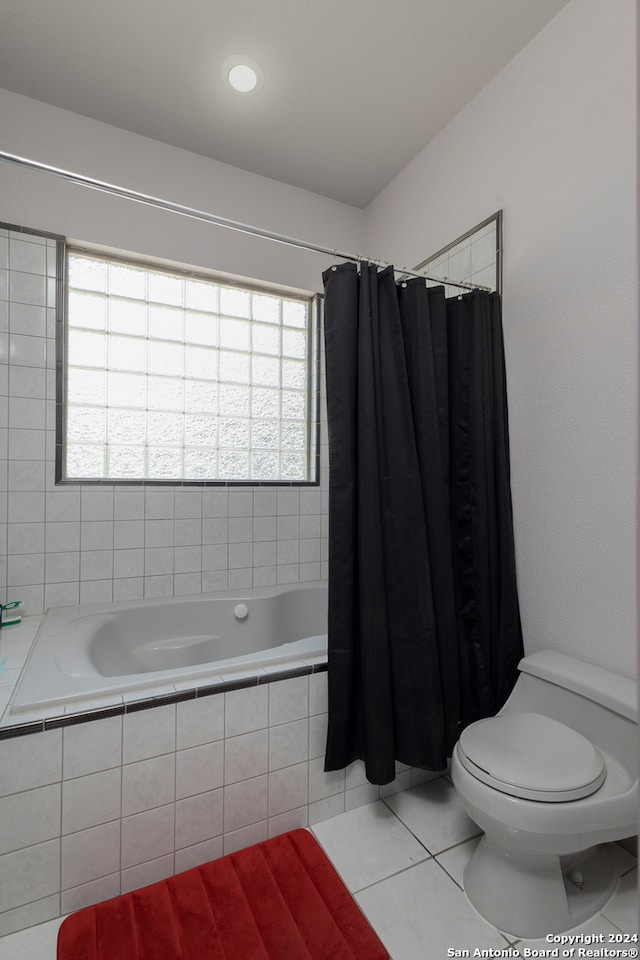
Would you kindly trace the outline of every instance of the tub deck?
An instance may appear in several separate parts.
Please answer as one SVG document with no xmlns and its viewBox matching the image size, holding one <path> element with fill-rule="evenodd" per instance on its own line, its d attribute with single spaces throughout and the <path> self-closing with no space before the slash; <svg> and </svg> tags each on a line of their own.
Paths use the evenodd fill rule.
<svg viewBox="0 0 640 960">
<path fill-rule="evenodd" d="M 190 597 L 108 604 L 94 604 L 52 609 L 45 615 L 7 712 L 16 722 L 33 711 L 47 710 L 50 715 L 61 715 L 79 704 L 128 702 L 224 684 L 236 679 L 259 678 L 271 673 L 279 673 L 326 661 L 327 582 L 317 582 L 230 592 L 224 591 Z M 233 612 L 241 603 L 249 609 L 246 617 L 238 617 Z"/>
</svg>

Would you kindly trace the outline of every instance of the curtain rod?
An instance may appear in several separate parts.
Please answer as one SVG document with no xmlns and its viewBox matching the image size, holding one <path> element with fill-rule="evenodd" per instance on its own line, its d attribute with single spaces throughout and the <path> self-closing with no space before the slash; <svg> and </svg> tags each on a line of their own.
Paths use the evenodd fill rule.
<svg viewBox="0 0 640 960">
<path fill-rule="evenodd" d="M 361 255 L 353 254 L 262 229 L 203 211 L 112 184 L 6 152 L 0 150 L 0 160 L 22 167 L 51 175 L 70 182 L 116 196 L 158 208 L 194 219 L 291 246 L 359 263 L 368 262 L 383 268 L 392 265 L 386 262 Z M 402 277 L 415 277 L 468 290 L 481 290 L 490 291 L 488 287 L 433 276 L 405 268 L 393 268 Z"/>
</svg>

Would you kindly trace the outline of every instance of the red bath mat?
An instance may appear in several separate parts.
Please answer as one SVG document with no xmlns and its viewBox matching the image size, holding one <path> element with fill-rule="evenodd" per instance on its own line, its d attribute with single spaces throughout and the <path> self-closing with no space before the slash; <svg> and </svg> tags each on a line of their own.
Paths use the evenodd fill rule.
<svg viewBox="0 0 640 960">
<path fill-rule="evenodd" d="M 299 829 L 75 913 L 64 920 L 59 930 L 57 960 L 388 960 L 388 954 L 315 839 L 308 831 Z"/>
</svg>

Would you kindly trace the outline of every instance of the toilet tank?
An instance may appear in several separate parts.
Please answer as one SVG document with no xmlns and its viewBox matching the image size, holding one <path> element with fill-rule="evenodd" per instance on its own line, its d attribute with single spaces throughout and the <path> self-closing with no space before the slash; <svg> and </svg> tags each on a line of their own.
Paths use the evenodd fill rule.
<svg viewBox="0 0 640 960">
<path fill-rule="evenodd" d="M 583 661 L 552 650 L 543 650 L 523 658 L 518 665 L 519 675 L 513 691 L 500 713 L 527 712 L 541 713 L 551 717 L 581 733 L 618 765 L 620 774 L 631 782 L 637 778 L 638 743 L 637 738 L 637 688 L 635 680 L 620 676 Z"/>
</svg>

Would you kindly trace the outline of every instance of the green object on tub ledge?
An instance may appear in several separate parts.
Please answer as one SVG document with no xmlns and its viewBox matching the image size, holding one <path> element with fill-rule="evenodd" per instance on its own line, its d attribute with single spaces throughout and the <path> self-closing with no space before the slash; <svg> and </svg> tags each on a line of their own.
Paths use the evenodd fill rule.
<svg viewBox="0 0 640 960">
<path fill-rule="evenodd" d="M 22 600 L 16 600 L 1 605 L 0 627 L 8 626 L 17 624 L 21 622 L 22 618 L 21 614 L 16 614 L 9 612 L 22 605 Z"/>
</svg>

